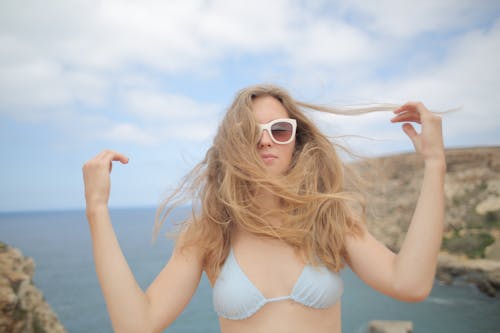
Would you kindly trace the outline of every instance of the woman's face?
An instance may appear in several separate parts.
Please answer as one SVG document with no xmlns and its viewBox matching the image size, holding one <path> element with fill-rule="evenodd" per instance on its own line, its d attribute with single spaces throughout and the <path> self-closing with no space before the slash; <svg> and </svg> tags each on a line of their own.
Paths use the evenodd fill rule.
<svg viewBox="0 0 500 333">
<path fill-rule="evenodd" d="M 267 169 L 271 175 L 281 175 L 287 170 L 290 165 L 295 147 L 295 139 L 287 144 L 278 144 L 273 141 L 267 130 L 264 130 L 258 144 L 258 152 Z M 254 99 L 252 103 L 252 108 L 255 113 L 256 119 L 259 124 L 266 124 L 273 120 L 283 118 L 289 118 L 288 112 L 280 102 L 276 98 L 269 96 L 262 96 Z"/>
</svg>

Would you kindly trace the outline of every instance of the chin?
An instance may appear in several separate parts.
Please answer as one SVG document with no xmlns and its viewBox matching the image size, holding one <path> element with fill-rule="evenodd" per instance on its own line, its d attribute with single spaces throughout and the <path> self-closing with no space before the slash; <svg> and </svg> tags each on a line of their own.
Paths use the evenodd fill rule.
<svg viewBox="0 0 500 333">
<path fill-rule="evenodd" d="M 270 169 L 272 170 L 268 170 L 268 173 L 269 175 L 277 177 L 282 176 L 286 173 L 285 172 L 284 170 L 279 170 L 273 169 L 275 170 Z"/>
</svg>

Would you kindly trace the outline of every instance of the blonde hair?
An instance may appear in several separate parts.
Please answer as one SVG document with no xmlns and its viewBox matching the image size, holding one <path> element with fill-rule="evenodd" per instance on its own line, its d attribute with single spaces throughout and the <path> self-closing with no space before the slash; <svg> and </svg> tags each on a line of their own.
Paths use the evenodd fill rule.
<svg viewBox="0 0 500 333">
<path fill-rule="evenodd" d="M 361 224 L 365 221 L 365 204 L 362 194 L 355 185 L 355 179 L 349 187 L 350 191 L 346 190 L 346 169 L 337 152 L 338 146 L 321 133 L 311 120 L 307 118 L 301 108 L 337 114 L 355 114 L 394 109 L 395 105 L 377 105 L 369 107 L 346 109 L 334 108 L 295 101 L 283 88 L 272 85 L 257 85 L 240 90 L 229 108 L 205 157 L 183 180 L 180 186 L 162 203 L 157 212 L 156 227 L 160 226 L 175 207 L 190 200 L 193 207 L 191 218 L 183 225 L 183 247 L 197 244 L 204 252 L 204 269 L 209 277 L 216 277 L 229 252 L 231 244 L 231 232 L 234 225 L 238 225 L 246 231 L 259 236 L 281 239 L 302 254 L 309 263 L 324 265 L 332 271 L 340 271 L 346 258 L 345 241 L 348 234 L 359 236 L 362 232 Z M 291 164 L 286 172 L 280 177 L 272 177 L 267 173 L 257 151 L 260 133 L 252 107 L 252 100 L 262 96 L 271 96 L 281 102 L 291 118 L 297 119 L 296 145 Z M 272 211 L 263 212 L 257 193 L 263 190 L 271 192 L 280 199 L 280 207 Z M 279 217 L 283 223 L 276 225 L 269 224 L 269 217 Z"/>
</svg>

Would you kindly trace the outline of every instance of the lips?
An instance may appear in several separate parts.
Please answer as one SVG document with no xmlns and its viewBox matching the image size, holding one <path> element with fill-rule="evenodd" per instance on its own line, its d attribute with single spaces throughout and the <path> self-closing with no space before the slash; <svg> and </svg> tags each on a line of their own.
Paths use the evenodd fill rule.
<svg viewBox="0 0 500 333">
<path fill-rule="evenodd" d="M 267 164 L 271 163 L 272 162 L 276 159 L 277 159 L 277 156 L 272 154 L 266 153 L 265 154 L 261 154 L 261 157 L 263 161 Z"/>
</svg>

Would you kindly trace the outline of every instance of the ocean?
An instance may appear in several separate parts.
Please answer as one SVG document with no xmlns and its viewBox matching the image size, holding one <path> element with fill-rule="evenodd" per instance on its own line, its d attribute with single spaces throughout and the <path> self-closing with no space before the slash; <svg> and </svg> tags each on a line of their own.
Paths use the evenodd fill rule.
<svg viewBox="0 0 500 333">
<path fill-rule="evenodd" d="M 33 257 L 36 263 L 34 282 L 40 288 L 66 328 L 70 333 L 113 332 L 94 268 L 90 235 L 84 211 L 0 213 L 0 240 L 21 250 L 25 256 Z M 402 303 L 377 293 L 362 282 L 348 268 L 341 273 L 346 287 L 342 299 L 342 327 L 344 333 L 364 333 L 370 320 L 409 320 L 413 322 L 415 332 L 464 333 L 491 333 L 500 331 L 500 298 L 490 298 L 482 294 L 474 287 L 462 281 L 448 287 L 436 282 L 429 298 L 421 303 Z M 145 289 L 163 267 L 170 255 L 172 243 L 164 237 L 167 227 L 163 229 L 154 245 L 151 240 L 155 209 L 116 209 L 111 211 L 112 220 L 122 248 L 139 284 Z M 219 332 L 217 317 L 211 306 L 211 287 L 204 275 L 197 291 L 186 309 L 165 332 L 184 333 Z M 177 216 L 183 215 L 182 210 Z"/>
</svg>

